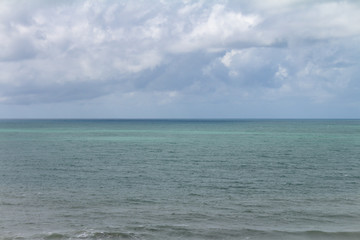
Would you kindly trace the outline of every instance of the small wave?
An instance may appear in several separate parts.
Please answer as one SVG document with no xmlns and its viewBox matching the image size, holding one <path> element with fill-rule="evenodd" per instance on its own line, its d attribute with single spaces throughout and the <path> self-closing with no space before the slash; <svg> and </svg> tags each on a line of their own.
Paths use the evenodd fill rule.
<svg viewBox="0 0 360 240">
<path fill-rule="evenodd" d="M 68 236 L 58 233 L 51 233 L 43 238 L 46 240 L 54 240 L 61 239 L 65 239 L 69 238 Z"/>
<path fill-rule="evenodd" d="M 77 239 L 122 239 L 137 239 L 137 238 L 134 233 L 116 232 L 85 232 L 78 235 L 77 234 Z"/>
<path fill-rule="evenodd" d="M 360 232 L 328 232 L 312 230 L 313 231 L 308 231 L 300 232 L 290 233 L 290 235 L 297 235 L 306 237 L 308 239 L 335 239 L 344 240 L 346 239 L 350 240 L 354 239 L 359 240 L 360 238 Z"/>
<path fill-rule="evenodd" d="M 15 203 L 2 201 L 0 202 L 0 206 L 19 206 L 22 204 L 18 203 Z"/>
<path fill-rule="evenodd" d="M 82 232 L 75 234 L 71 234 L 67 235 L 67 234 L 54 233 L 50 233 L 47 235 L 39 239 L 50 240 L 72 240 L 76 239 L 83 240 L 105 240 L 103 239 L 109 240 L 113 239 L 120 240 L 134 239 L 138 239 L 135 235 L 134 233 L 118 232 L 104 232 L 98 231 L 100 232 L 92 231 L 84 231 L 86 232 Z"/>
<path fill-rule="evenodd" d="M 162 239 L 166 236 L 166 239 L 210 239 L 223 239 L 256 240 L 273 240 L 277 239 L 298 240 L 360 240 L 360 232 L 341 231 L 337 232 L 331 232 L 315 230 L 303 231 L 290 231 L 268 230 L 244 229 L 241 230 L 217 228 L 203 228 L 197 229 L 187 225 L 160 225 L 158 226 L 134 228 L 135 232 L 142 232 L 142 234 L 137 235 L 136 233 L 130 232 L 120 232 L 112 231 L 108 232 L 96 231 L 89 231 L 79 232 L 76 234 L 72 234 L 50 233 L 46 235 L 38 235 L 28 238 L 20 237 L 0 238 L 0 239 L 7 240 L 41 239 L 46 240 L 114 240 L 132 240 L 141 239 L 146 235 L 151 236 L 152 239 Z"/>
<path fill-rule="evenodd" d="M 286 239 L 293 240 L 291 239 L 298 240 L 360 240 L 360 232 L 348 232 L 344 231 L 334 232 L 321 231 L 317 230 L 299 231 L 263 231 L 259 230 L 247 229 L 245 231 L 247 236 L 246 239 Z"/>
</svg>

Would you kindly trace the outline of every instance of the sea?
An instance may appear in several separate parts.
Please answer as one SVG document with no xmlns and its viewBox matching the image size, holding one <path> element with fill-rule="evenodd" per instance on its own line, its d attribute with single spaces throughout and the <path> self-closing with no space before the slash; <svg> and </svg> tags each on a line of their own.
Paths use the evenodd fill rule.
<svg viewBox="0 0 360 240">
<path fill-rule="evenodd" d="M 292 240 L 319 239 L 360 240 L 360 120 L 319 119 L 315 120 L 260 119 L 190 119 L 60 120 L 0 120 L 0 240 L 40 239 L 49 240 L 78 239 L 109 239 L 170 240 L 174 239 L 213 240 L 221 239 L 258 240 Z"/>
</svg>

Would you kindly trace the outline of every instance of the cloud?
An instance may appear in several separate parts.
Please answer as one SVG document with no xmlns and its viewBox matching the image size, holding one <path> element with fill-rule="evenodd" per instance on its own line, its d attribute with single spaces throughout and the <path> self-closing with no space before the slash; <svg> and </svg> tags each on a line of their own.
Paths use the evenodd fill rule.
<svg viewBox="0 0 360 240">
<path fill-rule="evenodd" d="M 226 9 L 224 5 L 216 4 L 206 11 L 206 15 L 199 18 L 194 18 L 193 16 L 194 21 L 192 24 L 191 31 L 183 33 L 182 31 L 180 34 L 180 41 L 176 42 L 171 48 L 172 51 L 179 52 L 186 52 L 195 51 L 201 49 L 226 49 L 230 43 L 231 44 L 239 42 L 245 44 L 253 43 L 254 38 L 252 30 L 261 20 L 259 16 L 255 15 L 245 15 L 240 12 L 236 12 Z"/>
<path fill-rule="evenodd" d="M 355 80 L 354 66 L 349 63 L 356 60 L 349 57 L 344 63 L 339 56 L 339 52 L 351 51 L 351 47 L 334 51 L 338 44 L 327 44 L 319 43 L 314 44 L 310 47 L 305 47 L 290 49 L 262 48 L 254 48 L 239 50 L 232 50 L 224 54 L 219 60 L 227 70 L 227 77 L 234 82 L 232 86 L 239 86 L 239 93 L 243 89 L 256 89 L 262 92 L 261 97 L 265 99 L 272 98 L 270 99 L 296 96 L 300 96 L 311 99 L 315 101 L 323 101 L 336 96 L 341 92 L 346 90 L 351 80 Z M 216 66 L 212 71 L 217 72 L 220 67 Z"/>
<path fill-rule="evenodd" d="M 317 41 L 329 41 L 337 39 L 349 38 L 359 36 L 360 28 L 355 22 L 360 21 L 360 14 L 359 16 L 360 5 L 353 1 L 307 1 L 296 0 L 292 1 L 267 1 L 267 3 L 255 1 L 254 4 L 262 15 L 264 19 L 260 27 L 265 37 L 275 39 L 280 39 L 292 45 L 305 44 L 310 44 Z"/>
<path fill-rule="evenodd" d="M 67 1 L 20 0 L 16 1 L 1 1 L 0 7 L 0 104 L 31 104 L 92 101 L 115 98 L 119 101 L 133 101 L 137 104 L 154 101 L 154 106 L 164 105 L 199 104 L 209 109 L 202 104 L 224 103 L 229 105 L 252 101 L 271 101 L 278 104 L 290 99 L 295 99 L 301 104 L 307 102 L 322 103 L 332 101 L 359 101 L 354 89 L 359 89 L 358 76 L 360 50 L 358 44 L 360 37 L 360 15 L 360 5 L 354 1 L 307 1 L 303 0 L 283 1 L 161 1 Z M 148 99 L 141 102 L 134 99 Z M 350 93 L 352 98 L 346 97 Z"/>
</svg>

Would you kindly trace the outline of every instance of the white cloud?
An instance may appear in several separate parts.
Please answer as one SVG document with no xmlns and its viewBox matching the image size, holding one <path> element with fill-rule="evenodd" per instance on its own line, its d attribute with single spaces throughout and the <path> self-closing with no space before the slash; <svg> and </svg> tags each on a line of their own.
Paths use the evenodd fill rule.
<svg viewBox="0 0 360 240">
<path fill-rule="evenodd" d="M 127 59 L 120 58 L 118 59 L 114 59 L 114 66 L 121 72 L 123 72 L 136 73 L 146 69 L 152 69 L 159 65 L 162 59 L 162 57 L 155 51 L 149 50 L 151 51 L 144 52 L 140 54 L 142 55 L 134 54 L 135 55 L 129 54 L 131 56 Z"/>
<path fill-rule="evenodd" d="M 256 39 L 252 36 L 252 30 L 261 20 L 259 16 L 255 15 L 245 15 L 240 12 L 228 11 L 225 6 L 220 4 L 217 4 L 208 9 L 196 18 L 192 24 L 192 29 L 188 32 L 184 32 L 180 37 L 180 41 L 177 41 L 170 49 L 175 52 L 189 52 L 199 50 L 204 50 L 216 48 L 221 48 L 226 49 L 227 45 L 239 42 L 244 43 L 248 43 Z"/>
<path fill-rule="evenodd" d="M 360 5 L 359 5 L 352 1 L 312 1 L 294 0 L 292 1 L 265 1 L 257 2 L 256 5 L 265 16 L 264 31 L 267 35 L 275 38 L 286 39 L 296 41 L 307 39 L 328 40 L 332 38 L 341 38 L 355 36 L 359 36 L 360 26 L 357 24 L 353 24 L 360 21 Z"/>
<path fill-rule="evenodd" d="M 278 71 L 275 73 L 275 77 L 281 80 L 283 80 L 287 78 L 289 74 L 288 75 L 288 71 L 284 66 L 283 68 L 280 64 L 278 67 Z"/>
<path fill-rule="evenodd" d="M 234 56 L 241 53 L 241 51 L 239 50 L 233 50 L 232 48 L 232 50 L 226 53 L 220 60 L 225 66 L 229 68 L 231 66 L 232 60 Z"/>
<path fill-rule="evenodd" d="M 181 8 L 178 10 L 178 14 L 181 15 L 186 15 L 190 14 L 195 11 L 200 9 L 204 4 L 204 1 L 198 1 L 194 3 L 193 3 L 190 1 L 184 1 L 185 5 Z"/>
<path fill-rule="evenodd" d="M 343 96 L 360 86 L 357 82 L 360 32 L 360 5 L 354 1 L 307 1 L 303 0 L 281 1 L 142 1 L 68 1 L 18 0 L 20 1 L 0 1 L 0 103 L 30 103 L 88 100 L 116 94 L 128 96 L 127 100 L 132 99 L 127 94 L 134 93 L 134 99 L 144 99 L 165 105 L 192 99 L 201 102 L 221 101 L 230 103 L 248 99 L 280 101 L 294 97 L 319 102 Z"/>
</svg>

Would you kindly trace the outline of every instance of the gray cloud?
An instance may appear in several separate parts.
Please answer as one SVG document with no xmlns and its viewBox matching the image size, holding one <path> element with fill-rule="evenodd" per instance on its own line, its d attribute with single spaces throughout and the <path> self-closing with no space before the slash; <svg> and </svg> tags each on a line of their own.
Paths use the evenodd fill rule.
<svg viewBox="0 0 360 240">
<path fill-rule="evenodd" d="M 354 92 L 354 86 L 359 86 L 357 78 L 358 70 L 360 27 L 356 22 L 360 22 L 360 5 L 355 1 L 228 1 L 172 1 L 168 2 L 156 1 L 29 1 L 1 1 L 0 7 L 0 104 L 31 104 L 64 102 L 95 101 L 99 99 L 126 102 L 138 107 L 153 102 L 153 106 L 199 104 L 208 109 L 203 103 L 221 103 L 230 105 L 251 101 L 271 101 L 277 104 L 292 99 L 300 105 L 310 102 L 319 103 L 333 101 L 358 102 L 359 98 Z M 346 97 L 348 92 L 352 97 Z"/>
</svg>

